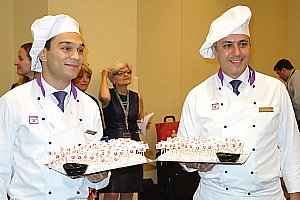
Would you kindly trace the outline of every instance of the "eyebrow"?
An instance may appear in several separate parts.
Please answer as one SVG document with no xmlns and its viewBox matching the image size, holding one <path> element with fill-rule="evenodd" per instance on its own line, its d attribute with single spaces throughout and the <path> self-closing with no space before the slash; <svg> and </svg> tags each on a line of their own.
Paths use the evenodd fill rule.
<svg viewBox="0 0 300 200">
<path fill-rule="evenodd" d="M 63 41 L 58 44 L 67 44 L 74 45 L 74 43 L 72 42 L 67 41 Z M 81 43 L 80 46 L 85 47 L 85 44 Z"/>
<path fill-rule="evenodd" d="M 233 41 L 223 41 L 222 44 L 227 43 L 238 43 L 245 42 L 249 42 L 249 40 L 245 39 L 244 40 L 240 40 L 235 42 Z"/>
</svg>

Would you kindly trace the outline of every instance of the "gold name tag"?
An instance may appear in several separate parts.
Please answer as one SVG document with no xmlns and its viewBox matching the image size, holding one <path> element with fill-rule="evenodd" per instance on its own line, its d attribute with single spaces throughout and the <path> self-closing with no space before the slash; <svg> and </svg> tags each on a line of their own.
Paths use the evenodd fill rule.
<svg viewBox="0 0 300 200">
<path fill-rule="evenodd" d="M 259 107 L 259 112 L 274 112 L 274 108 L 272 107 Z"/>
</svg>

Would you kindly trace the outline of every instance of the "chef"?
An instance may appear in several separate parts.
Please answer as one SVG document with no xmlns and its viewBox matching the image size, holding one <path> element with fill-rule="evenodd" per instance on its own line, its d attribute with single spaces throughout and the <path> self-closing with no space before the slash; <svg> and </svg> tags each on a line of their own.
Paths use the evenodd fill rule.
<svg viewBox="0 0 300 200">
<path fill-rule="evenodd" d="M 233 138 L 242 140 L 244 144 L 244 152 L 251 152 L 249 159 L 242 165 L 216 165 L 204 163 L 188 163 L 184 165 L 188 171 L 198 170 L 201 179 L 199 186 L 194 195 L 194 200 L 226 200 L 249 200 L 253 199 L 266 200 L 285 200 L 279 179 L 282 175 L 291 199 L 300 199 L 300 138 L 290 99 L 284 85 L 276 79 L 257 72 L 249 65 L 251 44 L 248 24 L 251 17 L 251 10 L 245 6 L 237 6 L 230 9 L 212 22 L 206 41 L 200 49 L 200 53 L 203 57 L 212 59 L 217 58 L 220 66 L 219 71 L 215 74 L 190 91 L 184 103 L 178 133 L 179 137 L 200 138 Z"/>
<path fill-rule="evenodd" d="M 84 178 L 72 179 L 49 168 L 44 164 L 49 163 L 48 152 L 63 147 L 72 147 L 100 140 L 102 136 L 102 127 L 99 109 L 94 101 L 75 87 L 70 81 L 76 76 L 81 67 L 85 45 L 79 32 L 79 24 L 69 16 L 60 14 L 55 16 L 46 16 L 37 20 L 32 24 L 31 29 L 34 40 L 30 54 L 32 58 L 32 71 L 43 72 L 38 78 L 6 93 L 0 100 L 0 150 L 1 154 L 0 165 L 0 199 L 7 199 L 7 194 L 13 199 L 48 200 L 87 199 L 89 187 L 98 189 L 107 186 L 109 178 L 108 171 L 85 176 Z"/>
</svg>

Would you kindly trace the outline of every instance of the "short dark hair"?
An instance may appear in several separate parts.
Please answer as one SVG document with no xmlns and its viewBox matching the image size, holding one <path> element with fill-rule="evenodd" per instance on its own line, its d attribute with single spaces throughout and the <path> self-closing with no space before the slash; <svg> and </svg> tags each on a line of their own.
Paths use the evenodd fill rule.
<svg viewBox="0 0 300 200">
<path fill-rule="evenodd" d="M 47 40 L 44 46 L 44 48 L 46 48 L 49 52 L 51 48 L 51 44 L 52 40 L 56 37 L 54 35 L 53 37 Z M 42 65 L 42 62 L 39 58 L 39 60 Z"/>
<path fill-rule="evenodd" d="M 54 35 L 53 37 L 47 40 L 44 47 L 45 48 L 49 51 L 51 48 L 51 42 L 55 37 Z"/>
<path fill-rule="evenodd" d="M 294 68 L 290 61 L 285 59 L 280 59 L 282 60 L 279 60 L 276 64 L 273 69 L 275 71 L 279 70 L 280 72 L 282 69 L 283 68 L 287 69 L 289 70 L 294 69 Z"/>
</svg>

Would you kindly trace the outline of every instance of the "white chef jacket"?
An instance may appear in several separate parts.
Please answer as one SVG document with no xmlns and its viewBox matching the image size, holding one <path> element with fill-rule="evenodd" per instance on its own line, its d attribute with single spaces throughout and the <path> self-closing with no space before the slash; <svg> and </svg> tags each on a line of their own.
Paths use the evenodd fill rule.
<svg viewBox="0 0 300 200">
<path fill-rule="evenodd" d="M 103 134 L 101 118 L 98 107 L 92 99 L 71 84 L 68 101 L 64 114 L 60 109 L 51 99 L 49 92 L 46 89 L 52 86 L 46 86 L 40 75 L 37 79 L 17 87 L 3 95 L 0 100 L 0 150 L 1 154 L 0 165 L 0 199 L 6 199 L 7 194 L 14 200 L 55 200 L 78 199 L 86 199 L 88 195 L 88 187 L 92 187 L 98 189 L 104 187 L 108 184 L 109 177 L 98 183 L 92 183 L 86 178 L 72 179 L 48 168 L 44 165 L 50 162 L 46 152 L 61 147 L 68 147 L 80 144 L 84 144 L 100 140 Z M 85 133 L 87 129 L 98 133 L 94 135 Z"/>
<path fill-rule="evenodd" d="M 256 72 L 250 67 L 246 69 L 250 76 L 248 82 L 244 87 L 238 97 L 227 86 L 223 85 L 224 75 L 221 70 L 190 91 L 185 101 L 182 113 L 178 132 L 178 136 L 182 137 L 197 138 L 232 138 L 241 139 L 244 143 L 244 151 L 252 153 L 244 165 L 216 165 L 210 172 L 199 172 L 201 179 L 199 186 L 194 195 L 194 200 L 217 200 L 222 199 L 231 200 L 252 199 L 275 200 L 280 200 L 284 199 L 280 184 L 280 176 L 283 176 L 287 189 L 291 193 L 300 191 L 300 138 L 295 119 L 291 102 L 285 87 L 281 82 L 274 78 Z"/>
</svg>

